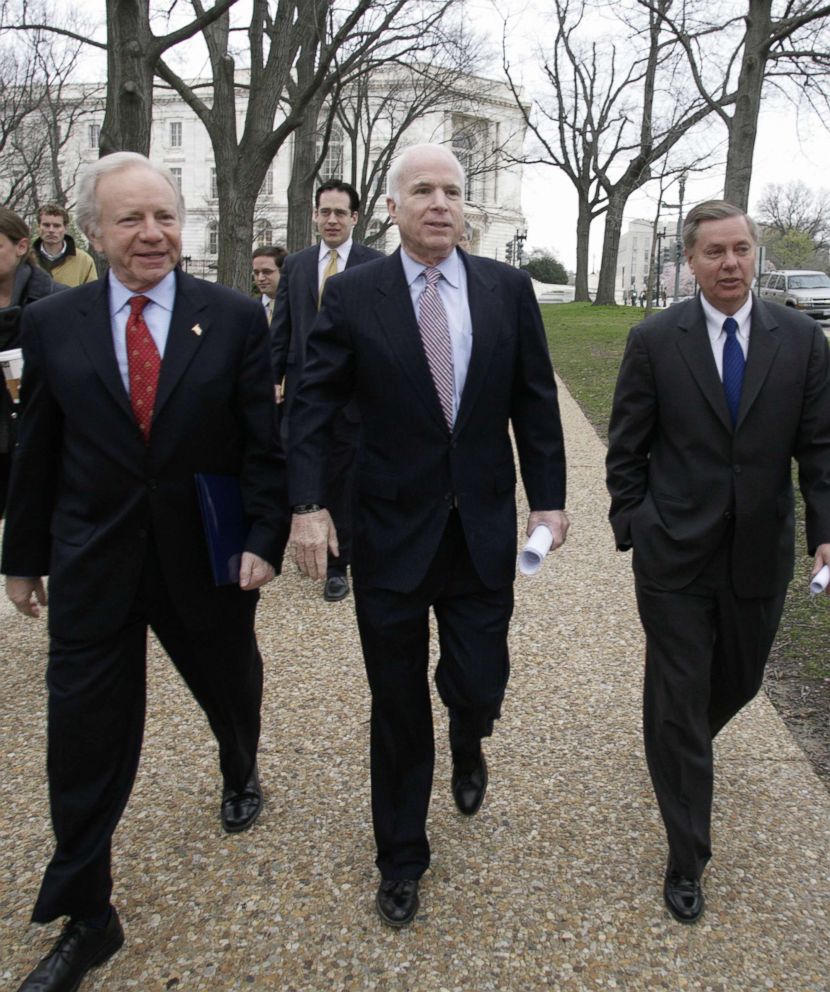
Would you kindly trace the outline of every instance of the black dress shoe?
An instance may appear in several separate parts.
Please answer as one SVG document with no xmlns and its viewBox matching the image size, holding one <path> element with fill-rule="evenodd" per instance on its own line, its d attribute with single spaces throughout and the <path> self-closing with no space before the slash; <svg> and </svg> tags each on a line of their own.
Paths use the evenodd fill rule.
<svg viewBox="0 0 830 992">
<path fill-rule="evenodd" d="M 124 933 L 116 911 L 113 907 L 106 928 L 92 928 L 81 922 L 69 920 L 50 953 L 42 959 L 21 985 L 18 992 L 76 992 L 88 971 L 106 961 L 120 949 L 124 942 Z"/>
<path fill-rule="evenodd" d="M 324 588 L 324 600 L 330 602 L 334 602 L 342 600 L 348 596 L 349 592 L 349 584 L 345 575 L 336 574 L 328 576 Z"/>
<path fill-rule="evenodd" d="M 400 928 L 410 923 L 414 918 L 419 908 L 418 889 L 418 880 L 408 880 L 386 879 L 381 881 L 376 898 L 376 905 L 377 911 L 382 921 L 391 927 Z"/>
<path fill-rule="evenodd" d="M 263 798 L 258 776 L 256 764 L 249 780 L 240 792 L 226 787 L 223 792 L 221 807 L 221 819 L 224 830 L 229 833 L 235 833 L 245 831 L 252 826 L 260 814 L 263 804 Z"/>
<path fill-rule="evenodd" d="M 328 603 L 335 603 L 349 595 L 349 581 L 345 575 L 330 575 L 326 580 L 326 584 L 323 590 L 323 599 Z"/>
<path fill-rule="evenodd" d="M 451 785 L 453 797 L 458 810 L 465 816 L 472 816 L 477 813 L 484 799 L 488 782 L 488 768 L 481 750 L 473 763 L 460 761 L 454 758 Z"/>
<path fill-rule="evenodd" d="M 671 861 L 668 862 L 664 883 L 664 901 L 671 915 L 679 922 L 689 924 L 696 922 L 702 914 L 704 909 L 704 898 L 699 878 L 683 876 L 673 868 Z"/>
</svg>

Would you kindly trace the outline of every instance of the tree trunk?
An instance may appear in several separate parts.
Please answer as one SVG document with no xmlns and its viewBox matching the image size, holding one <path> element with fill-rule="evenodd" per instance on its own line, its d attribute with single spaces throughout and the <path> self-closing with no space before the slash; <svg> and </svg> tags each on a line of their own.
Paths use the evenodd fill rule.
<svg viewBox="0 0 830 992">
<path fill-rule="evenodd" d="M 588 286 L 589 254 L 589 241 L 591 218 L 591 209 L 584 197 L 580 194 L 578 209 L 576 255 L 576 268 L 574 302 L 590 302 Z"/>
<path fill-rule="evenodd" d="M 149 155 L 152 117 L 154 62 L 146 57 L 152 41 L 148 0 L 107 0 L 107 50 L 108 72 L 106 108 L 99 141 L 99 151 L 102 156 L 120 150 L 127 150 Z"/>
<path fill-rule="evenodd" d="M 624 209 L 633 188 L 622 186 L 618 183 L 609 196 L 608 205 L 605 217 L 605 229 L 599 278 L 594 305 L 616 305 L 616 268 Z"/>
<path fill-rule="evenodd" d="M 754 151 L 761 98 L 768 57 L 768 46 L 772 30 L 771 13 L 771 0 L 749 0 L 749 11 L 746 21 L 747 25 L 734 114 L 729 125 L 729 139 L 724 190 L 724 199 L 746 211 L 748 206 Z"/>
<path fill-rule="evenodd" d="M 291 178 L 287 189 L 288 211 L 286 247 L 290 253 L 307 247 L 313 243 L 312 209 L 317 151 L 316 146 L 318 126 L 318 109 L 317 101 L 313 101 L 302 124 L 293 134 L 293 140 Z"/>
</svg>

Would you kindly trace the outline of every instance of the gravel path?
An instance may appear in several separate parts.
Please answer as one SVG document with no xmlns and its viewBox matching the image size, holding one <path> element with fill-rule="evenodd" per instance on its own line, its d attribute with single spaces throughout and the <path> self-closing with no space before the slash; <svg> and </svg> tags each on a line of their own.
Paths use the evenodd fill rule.
<svg viewBox="0 0 830 992">
<path fill-rule="evenodd" d="M 430 822 L 434 864 L 421 885 L 421 912 L 410 929 L 392 933 L 377 920 L 372 904 L 377 883 L 369 815 L 368 699 L 351 603 L 324 604 L 317 588 L 289 573 L 268 589 L 260 606 L 259 629 L 267 672 L 260 768 L 268 806 L 252 832 L 234 837 L 223 835 L 218 822 L 219 779 L 214 746 L 204 718 L 155 644 L 150 651 L 147 734 L 138 782 L 115 840 L 115 897 L 128 934 L 125 949 L 84 983 L 83 992 L 274 990 L 278 992 L 534 992 L 538 990 L 687 990 L 807 992 L 830 989 L 830 796 L 763 695 L 718 740 L 713 861 L 705 877 L 707 912 L 695 928 L 673 923 L 661 903 L 665 843 L 644 764 L 640 735 L 642 639 L 634 604 L 629 558 L 613 551 L 603 478 L 604 448 L 564 389 L 562 403 L 568 446 L 571 537 L 536 578 L 519 580 L 511 640 L 513 672 L 503 717 L 487 749 L 491 786 L 481 813 L 469 822 L 453 812 L 443 708 L 435 708 L 439 752 Z M 30 926 L 28 916 L 51 844 L 44 769 L 44 624 L 23 621 L 4 600 L 0 612 L 2 678 L 0 782 L 0 985 L 13 990 L 59 929 Z"/>
</svg>

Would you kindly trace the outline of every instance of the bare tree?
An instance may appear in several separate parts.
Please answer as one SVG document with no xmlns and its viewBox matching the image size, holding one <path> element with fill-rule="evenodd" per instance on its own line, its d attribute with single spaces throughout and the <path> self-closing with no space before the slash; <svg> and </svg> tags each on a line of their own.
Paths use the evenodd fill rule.
<svg viewBox="0 0 830 992">
<path fill-rule="evenodd" d="M 192 5 L 199 11 L 195 17 L 182 26 L 163 35 L 155 35 L 151 26 L 150 0 L 106 0 L 106 41 L 101 41 L 65 22 L 55 9 L 46 4 L 33 7 L 23 0 L 18 11 L 7 3 L 4 7 L 3 29 L 9 31 L 50 33 L 107 53 L 107 94 L 105 115 L 100 134 L 100 151 L 102 155 L 119 150 L 129 150 L 148 155 L 150 146 L 154 79 L 157 66 L 165 52 L 195 36 L 214 20 L 223 16 L 237 0 L 217 0 L 211 8 L 204 10 L 199 2 Z"/>
<path fill-rule="evenodd" d="M 784 235 L 791 231 L 801 232 L 808 236 L 818 250 L 830 247 L 830 190 L 812 190 L 800 181 L 793 181 L 786 184 L 770 184 L 765 187 L 755 210 L 755 218 L 769 230 Z"/>
<path fill-rule="evenodd" d="M 660 174 L 666 176 L 689 169 L 690 158 L 672 165 L 668 157 L 683 138 L 713 111 L 709 103 L 695 94 L 689 96 L 682 77 L 675 40 L 665 31 L 659 14 L 649 8 L 645 24 L 630 16 L 619 24 L 626 32 L 625 41 L 580 42 L 580 33 L 589 5 L 583 0 L 571 5 L 568 0 L 554 0 L 557 28 L 551 53 L 544 57 L 542 67 L 554 96 L 551 104 L 537 102 L 538 118 L 524 112 L 542 152 L 525 160 L 549 163 L 562 170 L 574 185 L 578 196 L 576 300 L 588 300 L 588 246 L 591 221 L 605 213 L 605 234 L 595 303 L 607 305 L 615 303 L 615 276 L 624 209 L 632 193 Z M 510 67 L 505 55 L 505 69 L 520 107 L 519 93 L 510 76 Z M 732 97 L 723 90 L 717 99 L 727 104 Z M 668 8 L 673 0 L 657 0 L 658 6 Z"/>
<path fill-rule="evenodd" d="M 57 44 L 52 35 L 41 31 L 32 31 L 6 40 L 0 54 L 0 182 L 6 204 L 26 217 L 32 216 L 45 198 L 69 206 L 80 159 L 68 156 L 67 149 L 73 130 L 84 117 L 95 110 L 95 91 L 102 88 L 70 85 L 70 78 L 77 65 L 82 45 L 75 40 Z"/>
<path fill-rule="evenodd" d="M 457 0 L 357 0 L 341 12 L 327 0 L 279 0 L 275 8 L 264 0 L 253 0 L 246 30 L 249 45 L 235 55 L 231 48 L 231 20 L 227 13 L 203 28 L 212 78 L 209 95 L 202 95 L 161 60 L 157 64 L 158 75 L 182 97 L 204 124 L 211 141 L 216 166 L 220 217 L 218 264 L 218 280 L 242 288 L 247 286 L 255 200 L 269 166 L 289 136 L 301 126 L 320 98 L 327 98 L 341 81 L 350 78 L 360 67 L 390 58 L 415 59 L 433 30 Z M 248 94 L 241 134 L 237 125 L 237 94 L 244 88 Z M 249 69 L 237 77 L 236 60 L 249 61 Z M 192 0 L 195 11 L 201 12 L 200 0 Z"/>
<path fill-rule="evenodd" d="M 726 128 L 729 139 L 723 197 L 744 209 L 748 207 L 754 150 L 762 97 L 768 87 L 773 86 L 790 94 L 793 99 L 827 111 L 830 107 L 828 80 L 830 73 L 830 5 L 820 0 L 778 0 L 779 11 L 774 10 L 774 0 L 746 0 L 745 12 L 736 18 L 731 12 L 718 19 L 716 9 L 701 0 L 685 0 L 676 8 L 651 0 L 637 0 L 663 22 L 684 49 L 697 90 Z M 719 96 L 725 85 L 733 85 L 735 92 L 732 114 Z"/>
</svg>

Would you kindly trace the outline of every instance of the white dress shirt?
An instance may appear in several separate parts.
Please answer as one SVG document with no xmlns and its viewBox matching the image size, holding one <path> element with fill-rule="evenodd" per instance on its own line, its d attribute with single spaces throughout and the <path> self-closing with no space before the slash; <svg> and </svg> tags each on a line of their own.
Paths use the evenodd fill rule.
<svg viewBox="0 0 830 992">
<path fill-rule="evenodd" d="M 706 320 L 707 329 L 719 377 L 723 379 L 723 351 L 727 333 L 723 330 L 723 324 L 728 315 L 722 313 L 709 303 L 701 292 L 700 299 Z M 733 316 L 738 325 L 736 336 L 746 360 L 748 352 L 752 304 L 752 295 L 750 294 L 745 303 Z"/>
<path fill-rule="evenodd" d="M 126 326 L 130 311 L 129 301 L 133 296 L 142 295 L 148 297 L 150 302 L 145 305 L 142 314 L 162 360 L 164 355 L 176 295 L 176 279 L 175 272 L 171 271 L 155 286 L 140 293 L 127 289 L 114 275 L 110 269 L 108 276 L 110 317 L 115 353 L 121 378 L 129 396 L 129 370 L 126 340 Z"/>
</svg>

